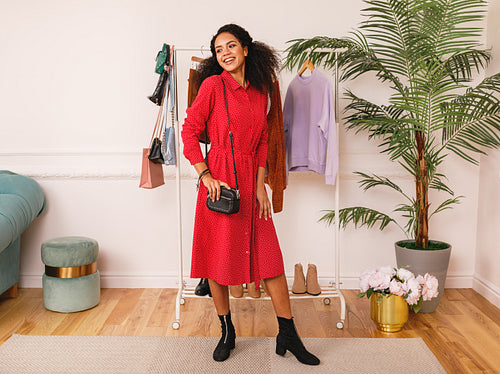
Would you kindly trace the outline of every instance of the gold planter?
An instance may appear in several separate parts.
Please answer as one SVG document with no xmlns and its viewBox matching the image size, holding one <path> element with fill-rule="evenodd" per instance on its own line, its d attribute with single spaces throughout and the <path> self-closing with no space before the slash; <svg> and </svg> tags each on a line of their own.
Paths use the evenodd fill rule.
<svg viewBox="0 0 500 374">
<path fill-rule="evenodd" d="M 370 310 L 371 318 L 374 322 L 379 330 L 386 332 L 395 332 L 401 330 L 408 319 L 408 305 L 402 296 L 390 295 L 384 295 L 374 292 L 370 298 Z"/>
</svg>

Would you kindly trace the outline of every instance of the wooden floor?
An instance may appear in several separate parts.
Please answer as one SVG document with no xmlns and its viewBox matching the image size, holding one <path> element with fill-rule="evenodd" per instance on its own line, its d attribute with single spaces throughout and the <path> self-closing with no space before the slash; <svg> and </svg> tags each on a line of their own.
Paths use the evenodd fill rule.
<svg viewBox="0 0 500 374">
<path fill-rule="evenodd" d="M 369 303 L 367 299 L 357 299 L 355 290 L 343 291 L 347 305 L 347 315 L 344 329 L 339 331 L 336 327 L 340 311 L 339 303 L 334 298 L 331 305 L 324 305 L 323 299 L 292 300 L 292 308 L 299 334 L 304 337 L 322 337 L 397 338 L 421 337 L 449 373 L 500 373 L 500 310 L 471 289 L 447 289 L 436 312 L 429 314 L 410 314 L 409 321 L 401 332 L 391 334 L 377 331 L 369 316 Z M 186 304 L 181 307 L 181 327 L 178 331 L 171 328 L 175 317 L 175 300 L 177 289 L 103 289 L 100 304 L 91 310 L 68 314 L 52 312 L 44 309 L 41 289 L 20 289 L 18 297 L 13 299 L 5 298 L 0 300 L 0 344 L 4 343 L 12 334 L 45 335 L 122 335 L 145 336 L 219 336 L 220 326 L 211 301 L 208 297 L 186 299 Z M 231 308 L 237 336 L 276 336 L 277 324 L 270 300 L 233 300 Z"/>
</svg>

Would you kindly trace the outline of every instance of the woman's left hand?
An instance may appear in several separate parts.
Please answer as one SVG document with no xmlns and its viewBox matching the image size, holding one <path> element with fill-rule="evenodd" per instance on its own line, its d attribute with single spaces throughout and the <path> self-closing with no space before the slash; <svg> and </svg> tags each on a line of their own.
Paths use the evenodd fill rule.
<svg viewBox="0 0 500 374">
<path fill-rule="evenodd" d="M 268 198 L 266 190 L 264 186 L 260 187 L 258 187 L 256 193 L 257 199 L 259 203 L 259 218 L 265 217 L 266 222 L 268 218 L 271 218 L 271 204 Z"/>
</svg>

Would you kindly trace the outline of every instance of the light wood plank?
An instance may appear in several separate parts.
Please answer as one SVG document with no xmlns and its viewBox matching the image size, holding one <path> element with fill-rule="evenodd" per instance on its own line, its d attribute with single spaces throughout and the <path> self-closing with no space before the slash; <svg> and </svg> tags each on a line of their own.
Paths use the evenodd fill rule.
<svg viewBox="0 0 500 374">
<path fill-rule="evenodd" d="M 332 299 L 331 305 L 323 305 L 323 298 L 298 300 L 292 299 L 292 310 L 299 333 L 304 337 L 329 337 L 398 338 L 421 337 L 449 373 L 497 373 L 500 363 L 500 310 L 471 289 L 447 289 L 436 312 L 429 314 L 418 314 L 410 313 L 409 320 L 402 331 L 390 334 L 378 331 L 370 319 L 368 299 L 357 299 L 355 290 L 343 290 L 347 306 L 345 328 L 341 330 L 336 329 L 336 323 L 340 317 L 339 299 Z M 220 325 L 211 298 L 186 298 L 186 303 L 181 308 L 181 330 L 173 330 L 171 325 L 175 317 L 175 299 L 178 291 L 174 289 L 102 289 L 100 305 L 87 311 L 66 314 L 48 311 L 44 307 L 41 289 L 20 289 L 17 299 L 0 299 L 0 345 L 13 334 L 88 335 L 186 336 L 220 336 Z M 262 300 L 232 300 L 230 304 L 237 336 L 276 336 L 278 327 L 271 302 Z"/>
</svg>

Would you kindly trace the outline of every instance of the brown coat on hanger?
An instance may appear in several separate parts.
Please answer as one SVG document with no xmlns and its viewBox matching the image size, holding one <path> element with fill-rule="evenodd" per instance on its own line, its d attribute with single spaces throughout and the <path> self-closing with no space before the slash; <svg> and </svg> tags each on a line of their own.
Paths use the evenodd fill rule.
<svg viewBox="0 0 500 374">
<path fill-rule="evenodd" d="M 267 117 L 268 127 L 268 139 L 267 162 L 268 173 L 265 182 L 269 185 L 272 190 L 272 198 L 273 212 L 276 213 L 283 211 L 284 190 L 286 189 L 286 162 L 285 155 L 284 132 L 283 115 L 279 83 L 278 79 L 275 79 L 271 101 L 270 111 Z"/>
</svg>

